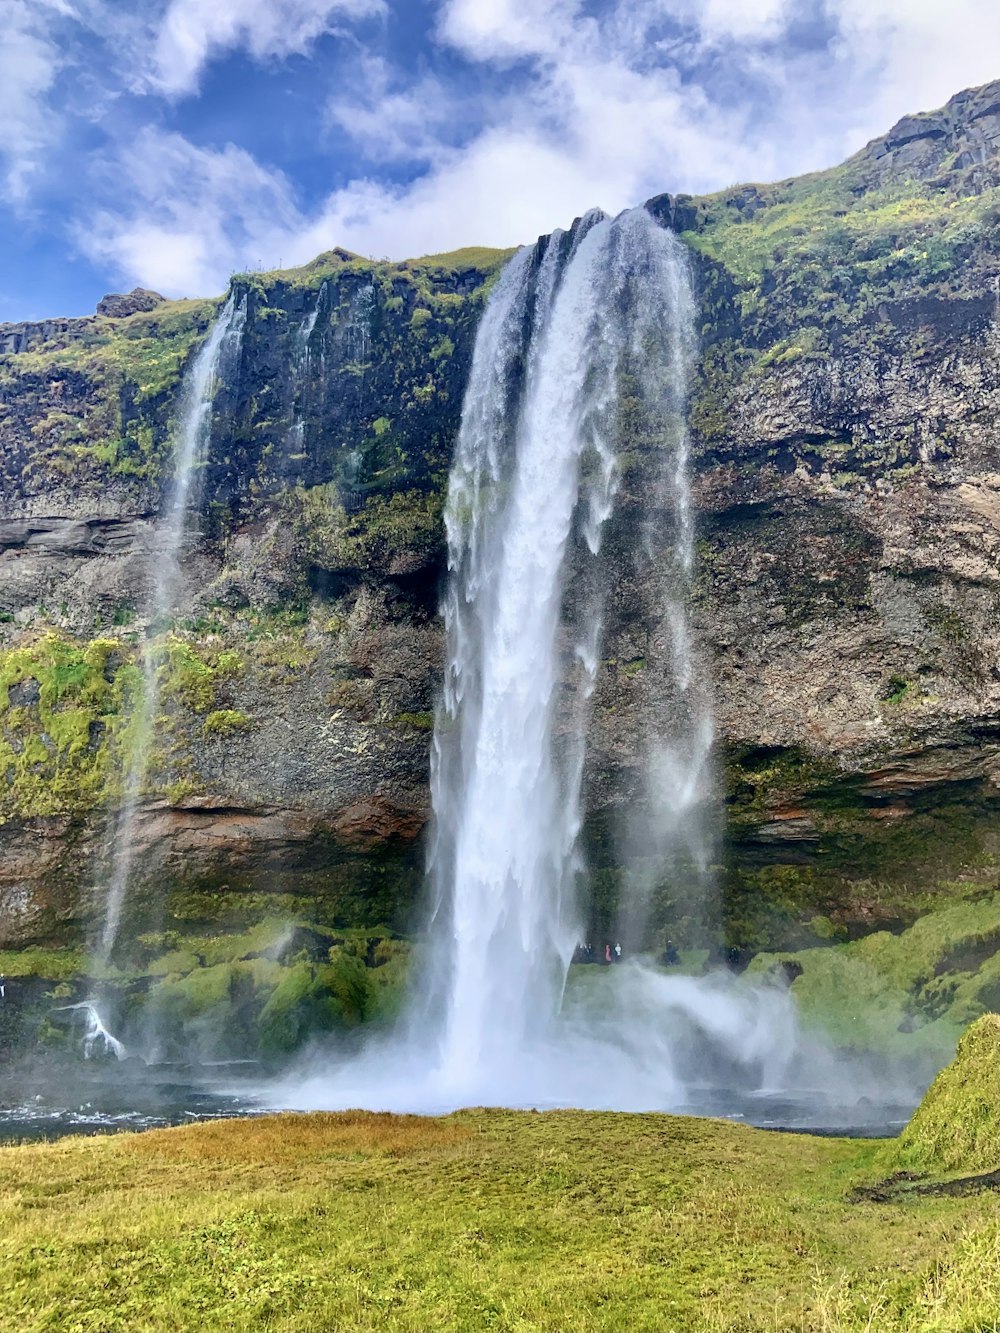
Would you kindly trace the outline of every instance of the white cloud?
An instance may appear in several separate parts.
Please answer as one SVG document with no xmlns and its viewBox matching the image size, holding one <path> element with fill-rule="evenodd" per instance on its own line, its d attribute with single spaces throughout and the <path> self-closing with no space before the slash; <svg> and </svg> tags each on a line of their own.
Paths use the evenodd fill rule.
<svg viewBox="0 0 1000 1333">
<path fill-rule="evenodd" d="M 0 45 L 0 158 L 5 163 L 4 180 L 8 199 L 19 205 L 26 200 L 32 176 L 37 170 L 47 149 L 59 134 L 59 116 L 49 103 L 49 95 L 63 60 L 55 34 L 60 19 L 73 17 L 71 8 L 60 0 L 6 0 L 3 16 L 3 39 Z"/>
<path fill-rule="evenodd" d="M 296 259 L 281 247 L 306 227 L 292 202 L 290 186 L 282 174 L 262 167 L 249 153 L 230 144 L 221 150 L 199 148 L 179 134 L 166 134 L 149 127 L 117 161 L 118 179 L 127 181 L 126 209 L 103 208 L 78 229 L 77 244 L 90 259 L 105 263 L 126 280 L 134 280 L 170 295 L 198 295 L 220 290 L 232 271 Z"/>
<path fill-rule="evenodd" d="M 869 139 L 888 129 L 891 123 L 910 112 L 935 109 L 960 90 L 1000 78 L 1000 5 L 991 0 L 904 0 L 829 0 L 838 28 L 839 55 L 856 73 L 865 90 L 851 119 L 855 135 Z"/>
<path fill-rule="evenodd" d="M 330 120 L 346 131 L 372 163 L 401 161 L 418 162 L 433 159 L 439 152 L 448 127 L 461 112 L 461 99 L 450 93 L 438 79 L 425 75 L 403 85 L 386 58 L 362 53 L 356 65 L 353 78 L 331 98 L 327 108 Z"/>
<path fill-rule="evenodd" d="M 385 13 L 385 0 L 172 0 L 156 25 L 152 48 L 149 52 L 146 76 L 153 87 L 171 97 L 196 91 L 203 67 L 213 58 L 230 50 L 245 49 L 257 60 L 304 54 L 319 37 L 336 29 L 339 20 L 363 18 Z"/>
<path fill-rule="evenodd" d="M 759 40 L 777 36 L 794 12 L 795 0 L 678 0 L 670 7 L 675 14 L 695 24 L 705 39 Z"/>
<path fill-rule="evenodd" d="M 298 263 L 333 245 L 397 258 L 470 244 L 508 245 L 531 239 L 596 203 L 613 211 L 664 190 L 708 191 L 742 179 L 772 179 L 836 163 L 905 113 L 937 105 L 959 88 L 989 78 L 1000 44 L 1000 11 L 991 0 L 954 0 L 947 13 L 935 0 L 826 0 L 825 19 L 835 36 L 825 47 L 792 41 L 785 31 L 802 11 L 792 0 L 614 0 L 599 17 L 581 0 L 441 0 L 435 31 L 452 64 L 457 55 L 468 62 L 464 77 L 453 85 L 422 69 L 406 74 L 367 52 L 327 106 L 330 117 L 353 137 L 370 169 L 307 208 L 297 201 L 292 183 L 236 147 L 200 148 L 175 135 L 149 133 L 120 160 L 125 207 L 106 207 L 82 245 L 132 279 L 174 293 L 219 290 L 234 267 Z M 276 53 L 307 43 L 334 11 L 321 0 L 297 4 L 298 20 L 275 30 L 276 1 L 248 0 L 237 20 L 188 0 L 172 0 L 171 14 L 200 14 L 198 33 L 164 78 L 172 89 L 186 86 L 218 46 L 240 42 L 252 53 Z M 400 186 L 384 170 L 408 163 L 415 178 Z M 476 69 L 488 76 L 477 95 Z M 495 97 L 497 70 L 506 81 Z"/>
<path fill-rule="evenodd" d="M 578 26 L 581 0 L 450 0 L 440 8 L 439 31 L 444 41 L 475 59 L 487 61 L 532 56 L 556 56 L 563 36 Z"/>
</svg>

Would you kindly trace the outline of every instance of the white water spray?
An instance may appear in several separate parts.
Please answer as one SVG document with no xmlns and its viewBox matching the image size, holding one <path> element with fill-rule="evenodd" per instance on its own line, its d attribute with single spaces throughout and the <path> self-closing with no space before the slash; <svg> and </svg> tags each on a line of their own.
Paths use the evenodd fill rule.
<svg viewBox="0 0 1000 1333">
<path fill-rule="evenodd" d="M 98 1055 L 112 1056 L 121 1061 L 127 1058 L 128 1053 L 125 1045 L 106 1028 L 96 1007 L 92 1002 L 85 1001 L 66 1006 L 60 1006 L 60 1011 L 79 1013 L 83 1023 L 82 1047 L 85 1060 Z"/>
<path fill-rule="evenodd" d="M 676 308 L 674 270 L 686 263 L 681 245 L 641 210 L 612 221 L 591 213 L 574 234 L 552 236 L 540 261 L 525 252 L 507 270 L 492 304 L 493 325 L 480 334 L 446 510 L 452 580 L 444 614 L 450 648 L 442 714 L 435 741 L 432 787 L 438 830 L 434 868 L 441 903 L 437 962 L 446 980 L 441 1047 L 442 1077 L 455 1087 L 485 1063 L 508 1063 L 556 1016 L 578 928 L 575 909 L 582 753 L 597 655 L 604 578 L 599 567 L 580 571 L 588 589 L 582 627 L 572 643 L 563 597 L 569 550 L 575 545 L 578 566 L 597 563 L 617 484 L 616 441 L 620 383 L 625 373 L 661 380 L 662 337 L 685 313 Z M 558 691 L 574 661 L 579 664 L 576 705 L 564 743 L 557 737 Z M 529 307 L 531 329 L 522 383 L 511 384 L 503 361 L 517 347 Z"/>
<path fill-rule="evenodd" d="M 180 579 L 180 560 L 186 538 L 194 489 L 210 438 L 213 406 L 221 361 L 240 342 L 246 318 L 246 296 L 238 303 L 233 293 L 190 367 L 183 391 L 180 417 L 175 439 L 174 476 L 167 503 L 155 529 L 151 560 L 152 590 L 149 609 L 149 636 L 156 633 L 159 623 L 174 610 Z M 152 642 L 148 640 L 144 650 L 142 691 L 131 722 L 132 744 L 124 782 L 124 800 L 115 824 L 112 864 L 98 953 L 98 961 L 107 963 L 117 938 L 136 852 L 136 819 L 149 768 L 153 729 L 159 702 L 159 661 Z"/>
</svg>

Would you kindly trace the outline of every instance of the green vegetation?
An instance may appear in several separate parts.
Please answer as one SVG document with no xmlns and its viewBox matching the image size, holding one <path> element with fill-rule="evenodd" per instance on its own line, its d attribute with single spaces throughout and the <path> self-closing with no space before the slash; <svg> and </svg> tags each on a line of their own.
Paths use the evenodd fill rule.
<svg viewBox="0 0 1000 1333">
<path fill-rule="evenodd" d="M 226 443 L 205 471 L 207 498 L 220 525 L 231 521 L 231 510 L 261 494 L 279 492 L 303 475 L 313 482 L 333 481 L 364 495 L 389 493 L 442 475 L 456 425 L 466 358 L 486 290 L 511 251 L 471 250 L 400 263 L 378 262 L 335 249 L 296 270 L 234 274 L 229 289 L 246 304 L 245 346 L 251 351 L 218 409 L 227 413 Z M 18 480 L 71 477 L 75 487 L 101 484 L 109 475 L 160 488 L 172 471 L 173 439 L 183 373 L 219 310 L 219 299 L 164 302 L 150 312 L 119 319 L 80 319 L 45 343 L 39 334 L 29 350 L 0 356 L 0 425 L 28 460 Z M 303 319 L 318 299 L 323 307 L 310 346 L 329 350 L 325 375 L 301 384 L 294 408 L 288 396 Z M 304 447 L 293 454 L 287 444 L 292 412 L 301 413 Z"/>
<path fill-rule="evenodd" d="M 238 710 L 230 709 L 221 709 L 209 713 L 203 725 L 203 735 L 208 736 L 228 737 L 246 730 L 252 726 L 252 720 L 244 713 Z"/>
<path fill-rule="evenodd" d="M 335 931 L 330 928 L 271 918 L 244 932 L 204 937 L 170 931 L 161 943 L 170 946 L 138 967 L 134 979 L 140 981 L 128 1006 L 131 1020 L 152 1018 L 168 1049 L 199 1052 L 205 1059 L 248 1054 L 286 1056 L 309 1039 L 348 1030 L 363 1022 L 377 1024 L 395 1015 L 402 995 L 409 947 L 381 934 Z M 159 978 L 151 988 L 141 984 L 142 976 Z"/>
<path fill-rule="evenodd" d="M 476 270 L 484 271 L 499 270 L 515 252 L 515 248 L 495 249 L 486 247 L 468 246 L 454 251 L 421 257 L 413 260 L 405 261 L 404 267 L 413 271 L 438 269 L 443 271 Z"/>
<path fill-rule="evenodd" d="M 428 710 L 418 712 L 403 712 L 396 715 L 394 719 L 394 725 L 402 727 L 407 727 L 421 731 L 432 731 L 434 727 L 434 714 Z"/>
<path fill-rule="evenodd" d="M 291 499 L 294 523 L 302 536 L 308 558 L 319 567 L 332 570 L 347 569 L 388 572 L 395 559 L 405 555 L 410 561 L 435 558 L 444 541 L 441 519 L 443 496 L 441 492 L 414 490 L 370 498 L 356 513 L 346 514 L 339 501 L 336 487 L 325 485 L 297 491 Z"/>
<path fill-rule="evenodd" d="M 900 178 L 878 181 L 871 162 L 862 154 L 839 167 L 771 185 L 742 186 L 693 201 L 696 217 L 683 238 L 696 250 L 721 264 L 737 283 L 741 319 L 748 344 L 772 347 L 771 360 L 807 356 L 823 346 L 823 332 L 833 327 L 858 328 L 878 301 L 926 293 L 950 295 L 976 289 L 968 260 L 1000 233 L 1000 190 L 969 191 L 958 175 L 942 190 L 941 183 Z M 783 330 L 774 320 L 779 311 L 789 319 L 794 308 L 800 324 Z M 764 341 L 765 332 L 780 333 L 782 341 Z"/>
<path fill-rule="evenodd" d="M 0 818 L 29 815 L 46 815 L 88 808 L 104 801 L 120 787 L 121 758 L 130 744 L 132 703 L 141 684 L 141 673 L 123 658 L 119 642 L 99 638 L 79 645 L 51 631 L 29 644 L 0 651 L 0 770 L 5 778 L 0 794 Z"/>
<path fill-rule="evenodd" d="M 984 1011 L 1000 1005 L 1000 892 L 977 901 L 956 903 L 926 915 L 898 936 L 882 931 L 848 943 L 778 954 L 759 953 L 750 964 L 750 973 L 765 972 L 779 963 L 793 963 L 802 969 L 792 984 L 792 993 L 806 1022 L 826 1032 L 841 1046 L 899 1054 L 921 1052 L 938 1059 L 949 1056 L 960 1032 Z"/>
<path fill-rule="evenodd" d="M 37 977 L 54 982 L 72 980 L 86 973 L 89 960 L 83 950 L 74 948 L 42 949 L 34 947 L 14 950 L 0 950 L 0 976 L 17 977 Z"/>
<path fill-rule="evenodd" d="M 151 312 L 120 319 L 97 318 L 76 322 L 77 336 L 36 346 L 29 351 L 0 358 L 0 379 L 8 403 L 14 398 L 34 407 L 29 431 L 33 443 L 31 469 L 45 469 L 77 479 L 105 471 L 143 479 L 155 479 L 164 471 L 170 454 L 169 434 L 175 396 L 187 362 L 214 317 L 218 302 L 210 300 L 168 301 Z M 0 416 L 14 433 L 19 429 L 18 420 L 9 406 Z"/>
<path fill-rule="evenodd" d="M 204 648 L 172 634 L 153 648 L 159 660 L 161 698 L 166 700 L 175 699 L 195 713 L 209 713 L 217 701 L 220 686 L 238 675 L 244 666 L 239 654 L 230 649 Z"/>
<path fill-rule="evenodd" d="M 917 172 L 865 150 L 832 170 L 770 184 L 746 184 L 706 197 L 680 199 L 684 239 L 701 258 L 700 279 L 705 351 L 691 408 L 691 423 L 699 440 L 709 447 L 724 442 L 733 398 L 798 363 L 826 361 L 831 355 L 870 354 L 889 343 L 917 359 L 960 334 L 964 302 L 970 312 L 992 288 L 1000 242 L 1000 188 L 984 186 L 968 169 L 967 152 L 943 158 L 938 171 Z M 869 473 L 912 468 L 918 458 L 911 439 L 850 441 L 849 453 L 838 459 L 832 439 L 813 447 L 832 461 L 835 485 L 852 485 Z M 940 303 L 951 303 L 951 317 L 943 315 Z"/>
<path fill-rule="evenodd" d="M 864 772 L 840 772 L 834 760 L 793 747 L 741 747 L 726 754 L 722 773 L 726 800 L 726 840 L 720 862 L 725 945 L 743 950 L 801 949 L 823 940 L 875 929 L 880 921 L 896 930 L 941 907 L 990 894 L 996 888 L 999 846 L 996 807 L 988 793 L 950 791 L 892 801 L 869 785 Z M 762 832 L 769 846 L 762 857 Z"/>
<path fill-rule="evenodd" d="M 954 1061 L 938 1074 L 913 1117 L 893 1147 L 892 1156 L 897 1169 L 939 1174 L 951 1172 L 965 1173 L 1000 1171 L 1000 1016 L 990 1012 L 973 1023 L 960 1040 Z"/>
<path fill-rule="evenodd" d="M 137 1330 L 155 1327 L 204 1330 L 429 1329 L 670 1330 L 714 1333 L 826 1329 L 912 1333 L 996 1328 L 997 1221 L 990 1197 L 909 1197 L 893 1203 L 846 1202 L 849 1187 L 876 1174 L 883 1145 L 762 1132 L 727 1123 L 654 1115 L 477 1110 L 438 1119 L 367 1114 L 282 1116 L 0 1150 L 0 1295 L 7 1323 L 20 1329 Z"/>
<path fill-rule="evenodd" d="M 144 673 L 132 650 L 117 639 L 99 638 L 81 642 L 51 630 L 28 642 L 0 651 L 0 772 L 7 778 L 0 793 L 0 819 L 83 812 L 119 800 L 124 774 L 135 744 Z M 228 648 L 204 646 L 170 633 L 146 649 L 155 655 L 161 688 L 161 705 L 174 715 L 158 720 L 159 749 L 149 767 L 151 787 L 175 793 L 192 785 L 183 733 L 192 716 L 206 715 L 203 726 L 207 734 L 232 736 L 250 723 L 238 710 L 218 707 L 225 688 L 243 669 L 242 657 Z"/>
<path fill-rule="evenodd" d="M 887 684 L 882 698 L 885 703 L 891 705 L 899 705 L 909 700 L 917 688 L 916 682 L 899 675 L 892 675 Z"/>
</svg>

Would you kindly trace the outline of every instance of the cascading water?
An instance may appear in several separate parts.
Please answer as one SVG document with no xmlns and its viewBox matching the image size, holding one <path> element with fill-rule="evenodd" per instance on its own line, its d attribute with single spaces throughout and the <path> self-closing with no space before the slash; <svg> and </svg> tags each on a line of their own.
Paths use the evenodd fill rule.
<svg viewBox="0 0 1000 1333">
<path fill-rule="evenodd" d="M 198 475 L 210 438 L 213 405 L 220 366 L 226 354 L 238 345 L 246 321 L 246 296 L 239 301 L 232 293 L 210 334 L 192 362 L 185 383 L 175 443 L 174 476 L 164 511 L 156 526 L 151 556 L 150 637 L 174 608 L 180 580 L 180 558 L 184 547 Z M 136 851 L 136 823 L 140 801 L 148 774 L 154 723 L 159 701 L 159 661 L 153 643 L 148 640 L 143 655 L 142 689 L 131 724 L 131 748 L 124 781 L 124 799 L 115 823 L 111 870 L 105 903 L 104 920 L 97 952 L 99 962 L 108 962 L 117 938 Z"/>
<path fill-rule="evenodd" d="M 310 373 L 311 353 L 310 341 L 326 296 L 327 284 L 324 280 L 319 289 L 314 306 L 302 321 L 295 334 L 291 360 L 291 382 L 293 394 L 292 419 L 288 434 L 287 449 L 291 457 L 300 457 L 304 448 L 306 424 L 302 397 L 307 391 Z"/>
<path fill-rule="evenodd" d="M 699 1079 L 748 1090 L 781 1082 L 788 1062 L 802 1052 L 791 1002 L 779 987 L 721 975 L 698 978 L 667 975 L 636 962 L 613 968 L 584 968 L 567 988 L 570 961 L 579 936 L 576 892 L 585 870 L 579 848 L 582 776 L 607 589 L 614 572 L 602 548 L 621 482 L 619 449 L 644 447 L 662 479 L 649 501 L 654 524 L 632 540 L 663 575 L 660 619 L 653 636 L 669 734 L 648 740 L 650 762 L 664 745 L 671 756 L 650 781 L 674 807 L 673 838 L 702 798 L 711 727 L 707 693 L 697 683 L 687 606 L 693 553 L 684 411 L 693 344 L 693 307 L 685 248 L 641 209 L 611 220 L 596 212 L 513 258 L 494 288 L 478 332 L 446 508 L 450 577 L 444 608 L 449 653 L 431 757 L 435 834 L 431 858 L 432 909 L 427 960 L 414 985 L 409 1013 L 394 1036 L 319 1074 L 310 1065 L 269 1093 L 275 1105 L 433 1110 L 472 1104 L 663 1108 L 684 1106 Z"/>
<path fill-rule="evenodd" d="M 110 1056 L 120 1061 L 125 1059 L 128 1053 L 123 1043 L 114 1036 L 105 1026 L 95 1005 L 88 1001 L 66 1006 L 60 1006 L 58 1011 L 75 1013 L 82 1021 L 82 1047 L 85 1060 L 97 1056 Z"/>
<path fill-rule="evenodd" d="M 524 251 L 505 272 L 476 352 L 446 511 L 452 583 L 444 610 L 450 651 L 441 721 L 435 740 L 433 794 L 438 833 L 434 873 L 438 876 L 445 997 L 442 1054 L 446 1077 L 460 1079 L 484 1061 L 516 1061 L 528 1037 L 556 1012 L 577 933 L 575 907 L 581 754 L 588 710 L 581 701 L 560 744 L 558 691 L 574 659 L 581 665 L 575 690 L 585 702 L 595 673 L 603 580 L 600 569 L 584 571 L 588 602 L 579 639 L 569 643 L 563 595 L 568 554 L 575 533 L 585 561 L 597 562 L 616 484 L 615 438 L 621 376 L 663 385 L 665 413 L 683 410 L 684 375 L 664 376 L 665 340 L 690 313 L 677 296 L 686 290 L 684 249 L 640 209 L 612 222 L 592 213 L 569 235 L 554 234 L 540 257 Z M 513 383 L 505 363 L 517 351 L 527 315 L 531 328 L 522 383 Z"/>
</svg>

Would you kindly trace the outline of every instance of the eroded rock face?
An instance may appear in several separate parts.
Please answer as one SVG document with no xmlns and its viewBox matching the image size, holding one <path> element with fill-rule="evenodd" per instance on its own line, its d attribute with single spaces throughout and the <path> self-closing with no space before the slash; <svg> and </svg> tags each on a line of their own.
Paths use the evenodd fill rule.
<svg viewBox="0 0 1000 1333">
<path fill-rule="evenodd" d="M 1000 264 L 987 223 L 957 241 L 963 267 L 941 278 L 917 268 L 851 295 L 850 281 L 798 311 L 793 260 L 772 254 L 759 280 L 737 269 L 720 228 L 757 226 L 797 183 L 733 191 L 723 202 L 661 198 L 653 211 L 693 242 L 703 313 L 703 356 L 692 407 L 692 468 L 699 537 L 694 618 L 719 741 L 716 783 L 728 807 L 728 933 L 735 946 L 808 944 L 805 919 L 853 934 L 913 917 L 916 898 L 958 878 L 987 884 L 1000 848 L 1000 329 L 995 282 Z M 219 398 L 202 518 L 184 555 L 185 597 L 172 632 L 186 655 L 168 680 L 137 869 L 136 921 L 154 900 L 179 922 L 227 919 L 251 899 L 306 904 L 327 924 L 406 923 L 420 888 L 428 807 L 429 732 L 443 652 L 437 602 L 445 566 L 440 497 L 484 280 L 484 269 L 423 278 L 366 274 L 350 257 L 335 257 L 343 286 L 302 290 L 280 279 L 258 294 L 238 379 Z M 0 631 L 8 654 L 47 635 L 84 645 L 98 635 L 113 645 L 60 697 L 53 663 L 14 668 L 3 725 L 9 780 L 0 866 L 0 945 L 61 940 L 99 913 L 115 767 L 98 763 L 113 738 L 119 685 L 142 636 L 162 477 L 156 470 L 179 380 L 149 399 L 122 388 L 122 422 L 150 447 L 137 471 L 73 436 L 74 423 L 103 421 L 104 388 L 55 361 L 0 389 L 4 451 L 0 520 Z M 625 555 L 651 495 L 649 460 L 626 472 L 607 540 L 622 562 L 609 601 L 586 777 L 591 862 L 610 875 L 625 810 L 642 797 L 644 673 L 656 659 L 657 569 L 637 573 Z M 847 165 L 869 184 L 902 181 L 934 198 L 942 171 L 986 197 L 996 186 L 998 85 L 958 97 L 942 112 L 906 120 Z M 319 302 L 330 329 L 294 380 L 295 332 Z M 77 749 L 61 749 L 57 724 L 63 709 L 92 707 L 95 732 Z M 40 334 L 0 328 L 10 367 Z M 169 303 L 131 317 L 139 332 L 170 327 Z"/>
</svg>

